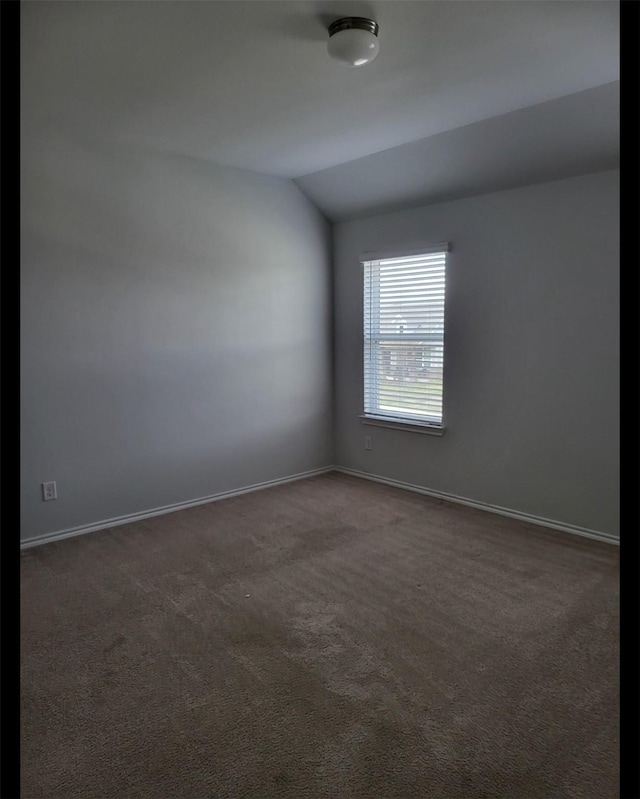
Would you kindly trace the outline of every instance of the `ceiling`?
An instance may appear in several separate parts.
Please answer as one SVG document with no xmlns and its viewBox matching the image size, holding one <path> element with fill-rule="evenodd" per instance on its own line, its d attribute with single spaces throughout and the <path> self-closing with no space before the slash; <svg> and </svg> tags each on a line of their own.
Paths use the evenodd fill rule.
<svg viewBox="0 0 640 799">
<path fill-rule="evenodd" d="M 105 2 L 44 0 L 21 3 L 21 110 L 23 137 L 57 134 L 164 151 L 293 179 L 330 218 L 345 218 L 363 210 L 368 195 L 376 208 L 459 193 L 464 171 L 472 167 L 472 185 L 487 190 L 481 164 L 490 172 L 507 149 L 520 150 L 523 163 L 530 150 L 538 171 L 555 175 L 552 161 L 572 155 L 572 169 L 584 169 L 577 156 L 584 150 L 584 163 L 605 169 L 617 159 L 617 92 L 619 76 L 619 3 L 614 0 L 393 0 L 383 2 L 235 0 L 160 2 Z M 369 66 L 353 69 L 332 62 L 326 54 L 327 26 L 344 15 L 372 16 L 380 25 L 380 54 Z M 373 186 L 364 179 L 375 165 L 381 178 Z M 512 114 L 537 105 L 539 116 Z M 392 173 L 396 177 L 392 194 L 384 193 Z M 346 173 L 334 168 L 353 161 Z M 467 153 L 463 171 L 457 154 Z M 566 135 L 572 124 L 578 138 Z"/>
<path fill-rule="evenodd" d="M 363 216 L 565 178 L 619 167 L 619 85 L 618 81 L 478 122 L 367 156 L 296 179 L 296 184 L 331 221 L 343 221 Z"/>
</svg>

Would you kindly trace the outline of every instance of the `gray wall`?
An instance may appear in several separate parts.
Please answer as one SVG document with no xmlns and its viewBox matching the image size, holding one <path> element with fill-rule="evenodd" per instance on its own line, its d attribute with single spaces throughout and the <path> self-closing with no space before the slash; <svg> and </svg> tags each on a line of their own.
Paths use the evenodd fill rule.
<svg viewBox="0 0 640 799">
<path fill-rule="evenodd" d="M 618 213 L 619 172 L 615 170 L 339 224 L 334 227 L 334 246 L 336 463 L 341 466 L 612 535 L 619 535 L 618 482 L 619 478 Z M 357 259 L 361 251 L 411 247 L 446 240 L 451 241 L 446 294 L 444 413 L 446 430 L 443 438 L 362 425 L 358 417 L 362 407 L 362 271 Z M 373 438 L 373 450 L 364 451 L 364 434 Z"/>
<path fill-rule="evenodd" d="M 205 496 L 332 464 L 331 307 L 330 231 L 326 221 L 291 182 L 175 156 L 80 142 L 22 129 L 22 243 L 21 502 L 23 539 Z M 57 480 L 58 501 L 42 503 L 40 483 Z"/>
</svg>

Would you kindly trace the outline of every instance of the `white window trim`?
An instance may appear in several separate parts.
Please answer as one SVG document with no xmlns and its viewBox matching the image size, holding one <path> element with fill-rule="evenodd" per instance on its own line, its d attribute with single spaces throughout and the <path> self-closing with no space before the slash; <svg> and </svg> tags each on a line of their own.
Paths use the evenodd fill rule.
<svg viewBox="0 0 640 799">
<path fill-rule="evenodd" d="M 451 252 L 451 242 L 441 242 L 434 244 L 430 244 L 419 247 L 403 250 L 388 249 L 361 253 L 359 259 L 361 265 L 366 262 L 396 258 L 402 258 L 411 256 L 441 252 Z"/>
<path fill-rule="evenodd" d="M 359 415 L 362 424 L 429 435 L 442 436 L 446 430 L 444 423 L 444 408 L 443 411 L 443 423 L 414 420 L 407 418 L 397 418 L 363 413 Z M 451 253 L 451 242 L 439 242 L 403 250 L 390 249 L 362 252 L 358 258 L 361 265 L 367 262 L 441 252 Z"/>
<path fill-rule="evenodd" d="M 429 423 L 416 421 L 412 422 L 402 419 L 398 419 L 361 414 L 360 417 L 362 424 L 403 430 L 409 432 L 415 432 L 425 434 L 440 436 L 444 434 L 446 427 L 442 424 Z"/>
</svg>

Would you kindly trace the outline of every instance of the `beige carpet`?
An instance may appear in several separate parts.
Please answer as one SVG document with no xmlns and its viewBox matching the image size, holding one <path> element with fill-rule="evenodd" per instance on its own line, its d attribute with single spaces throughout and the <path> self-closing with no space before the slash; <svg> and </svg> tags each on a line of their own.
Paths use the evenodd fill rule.
<svg viewBox="0 0 640 799">
<path fill-rule="evenodd" d="M 612 798 L 618 796 L 618 548 L 347 476 L 331 474 L 24 551 L 22 557 L 22 799 L 115 798 L 227 799 L 427 799 Z"/>
</svg>

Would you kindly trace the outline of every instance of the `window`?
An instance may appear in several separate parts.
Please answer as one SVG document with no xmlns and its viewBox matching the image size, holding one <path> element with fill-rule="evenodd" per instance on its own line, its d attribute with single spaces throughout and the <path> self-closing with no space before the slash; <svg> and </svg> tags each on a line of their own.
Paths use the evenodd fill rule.
<svg viewBox="0 0 640 799">
<path fill-rule="evenodd" d="M 361 259 L 364 269 L 364 420 L 370 422 L 401 424 L 443 430 L 443 368 L 444 346 L 445 272 L 449 244 L 445 243 L 402 254 L 364 254 Z"/>
</svg>

